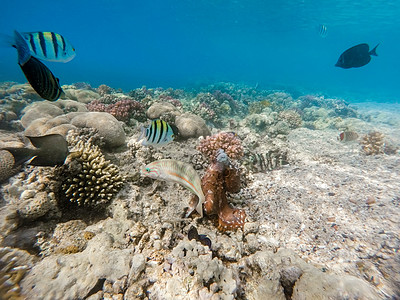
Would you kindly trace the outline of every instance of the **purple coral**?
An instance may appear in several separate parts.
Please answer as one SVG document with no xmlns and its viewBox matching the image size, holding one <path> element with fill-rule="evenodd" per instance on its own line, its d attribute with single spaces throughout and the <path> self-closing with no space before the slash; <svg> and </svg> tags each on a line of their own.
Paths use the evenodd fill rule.
<svg viewBox="0 0 400 300">
<path fill-rule="evenodd" d="M 216 154 L 219 149 L 223 149 L 228 156 L 232 159 L 240 159 L 243 155 L 243 147 L 240 140 L 235 133 L 231 132 L 220 132 L 222 133 L 215 134 L 206 138 L 202 140 L 197 148 L 200 152 L 206 156 L 211 160 L 215 157 Z"/>
<path fill-rule="evenodd" d="M 103 103 L 99 100 L 95 100 L 86 105 L 89 111 L 97 111 L 110 113 L 112 115 L 117 119 L 121 121 L 128 121 L 132 117 L 136 119 L 141 117 L 144 113 L 144 109 L 142 105 L 137 101 L 127 98 L 120 98 L 123 99 L 113 103 L 107 105 Z"/>
</svg>

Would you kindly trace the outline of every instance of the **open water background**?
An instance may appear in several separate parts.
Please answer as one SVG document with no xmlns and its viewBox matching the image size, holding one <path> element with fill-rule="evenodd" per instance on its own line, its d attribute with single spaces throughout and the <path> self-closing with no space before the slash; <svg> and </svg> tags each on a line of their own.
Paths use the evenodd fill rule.
<svg viewBox="0 0 400 300">
<path fill-rule="evenodd" d="M 52 31 L 62 34 L 75 46 L 77 55 L 74 60 L 67 63 L 45 63 L 60 80 L 61 84 L 89 82 L 93 87 L 103 83 L 127 91 L 144 85 L 148 87 L 181 87 L 225 81 L 255 85 L 265 88 L 285 89 L 295 95 L 309 93 L 343 98 L 351 102 L 399 102 L 400 54 L 400 1 L 296 0 L 275 1 L 169 0 L 131 1 L 114 0 L 78 1 L 57 1 L 38 0 L 34 1 L 1 1 L 0 33 L 12 35 L 14 29 L 21 31 Z M 362 68 L 345 70 L 333 66 L 341 53 L 350 47 L 360 43 L 368 43 L 372 49 L 379 42 L 378 57 L 373 57 L 370 63 Z M 0 81 L 26 82 L 25 78 L 17 63 L 16 49 L 3 45 L 0 49 Z M 318 32 L 318 27 L 321 23 L 327 27 L 327 35 L 324 39 Z"/>
</svg>

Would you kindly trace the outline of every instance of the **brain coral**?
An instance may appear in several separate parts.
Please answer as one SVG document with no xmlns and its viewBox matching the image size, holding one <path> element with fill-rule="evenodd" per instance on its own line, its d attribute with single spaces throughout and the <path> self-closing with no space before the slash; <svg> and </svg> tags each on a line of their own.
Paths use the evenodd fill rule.
<svg viewBox="0 0 400 300">
<path fill-rule="evenodd" d="M 215 134 L 204 139 L 200 143 L 197 149 L 201 152 L 211 160 L 215 157 L 217 150 L 223 149 L 225 153 L 230 157 L 228 158 L 236 159 L 240 159 L 243 155 L 243 148 L 240 140 L 235 133 L 231 132 L 220 132 L 222 133 Z"/>
<path fill-rule="evenodd" d="M 0 182 L 6 180 L 14 174 L 16 170 L 14 168 L 14 158 L 12 154 L 8 151 L 4 150 L 0 150 Z"/>
<path fill-rule="evenodd" d="M 120 190 L 123 185 L 123 179 L 119 172 L 118 167 L 106 160 L 99 147 L 92 144 L 90 140 L 86 142 L 79 140 L 75 145 L 73 150 L 67 159 L 67 162 L 60 171 L 60 175 L 63 179 L 63 183 L 61 186 L 62 193 L 68 201 L 82 205 L 96 205 L 109 202 L 116 193 Z"/>
</svg>

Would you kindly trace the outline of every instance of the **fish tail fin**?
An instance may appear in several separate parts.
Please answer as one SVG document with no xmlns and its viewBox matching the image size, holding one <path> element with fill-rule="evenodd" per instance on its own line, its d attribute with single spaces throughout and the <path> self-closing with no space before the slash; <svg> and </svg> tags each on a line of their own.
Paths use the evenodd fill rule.
<svg viewBox="0 0 400 300">
<path fill-rule="evenodd" d="M 146 135 L 146 128 L 143 126 L 140 127 L 141 131 L 140 135 L 136 141 L 138 142 L 143 139 Z"/>
<path fill-rule="evenodd" d="M 178 127 L 176 125 L 172 124 L 170 124 L 170 126 L 172 130 L 174 135 L 174 139 L 176 139 L 180 137 L 180 133 Z"/>
<path fill-rule="evenodd" d="M 15 148 L 9 147 L 11 148 L 4 148 L 1 150 L 6 150 L 10 152 L 13 155 L 14 159 L 14 167 L 19 166 L 30 160 L 36 156 L 36 152 L 34 149 L 24 148 Z"/>
<path fill-rule="evenodd" d="M 203 207 L 204 199 L 200 199 L 200 197 L 196 207 L 196 211 L 199 213 L 201 218 L 203 217 Z"/>
<path fill-rule="evenodd" d="M 17 48 L 18 56 L 18 63 L 21 67 L 22 66 L 29 60 L 31 56 L 29 47 L 26 41 L 23 37 L 19 32 L 15 30 L 14 33 L 14 42 L 13 47 Z"/>
<path fill-rule="evenodd" d="M 379 42 L 369 53 L 369 54 L 374 56 L 378 56 L 376 52 L 377 47 L 381 44 Z"/>
</svg>

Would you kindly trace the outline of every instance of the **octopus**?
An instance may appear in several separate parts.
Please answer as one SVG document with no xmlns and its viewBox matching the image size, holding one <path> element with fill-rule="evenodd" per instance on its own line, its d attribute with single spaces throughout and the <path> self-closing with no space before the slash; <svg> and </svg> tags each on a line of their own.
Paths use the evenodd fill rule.
<svg viewBox="0 0 400 300">
<path fill-rule="evenodd" d="M 218 215 L 219 229 L 223 231 L 236 229 L 244 226 L 245 222 L 246 214 L 243 209 L 233 209 L 228 203 L 226 192 L 235 193 L 240 192 L 240 174 L 239 169 L 232 165 L 229 158 L 223 150 L 219 149 L 213 162 L 211 163 L 202 179 L 201 184 L 202 190 L 205 196 L 204 207 L 205 213 L 208 215 Z"/>
</svg>

